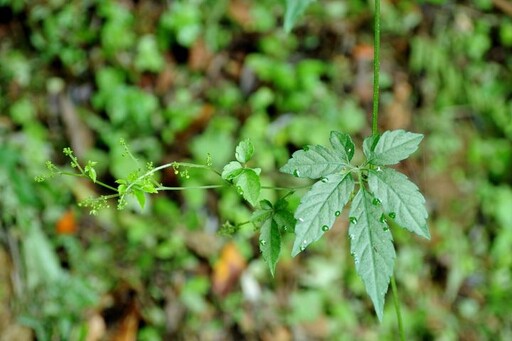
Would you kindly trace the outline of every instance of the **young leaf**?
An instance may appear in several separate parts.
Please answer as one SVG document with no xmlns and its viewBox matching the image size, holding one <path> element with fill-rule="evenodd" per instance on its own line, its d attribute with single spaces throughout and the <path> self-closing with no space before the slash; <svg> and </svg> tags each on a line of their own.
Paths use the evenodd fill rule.
<svg viewBox="0 0 512 341">
<path fill-rule="evenodd" d="M 425 238 L 430 239 L 430 234 L 426 222 L 428 215 L 425 206 L 425 200 L 415 184 L 408 180 L 406 176 L 392 169 L 385 168 L 380 170 L 371 170 L 369 173 L 368 182 L 370 189 L 375 196 L 381 200 L 384 213 L 391 217 L 398 225 Z"/>
<path fill-rule="evenodd" d="M 253 169 L 246 168 L 235 178 L 233 180 L 243 198 L 248 201 L 251 205 L 255 206 L 257 203 L 261 188 L 260 179 L 258 175 Z"/>
<path fill-rule="evenodd" d="M 423 138 L 422 134 L 411 133 L 403 130 L 397 130 L 393 131 L 386 131 L 380 136 L 374 148 L 367 148 L 371 145 L 370 141 L 374 141 L 375 137 L 373 136 L 364 140 L 364 152 L 369 163 L 376 165 L 390 165 L 395 164 L 406 158 L 417 150 L 419 144 Z"/>
<path fill-rule="evenodd" d="M 281 236 L 280 231 L 278 225 L 274 219 L 267 219 L 261 227 L 259 240 L 260 250 L 264 259 L 268 265 L 270 270 L 273 277 L 275 273 L 275 268 L 280 255 L 281 245 Z"/>
<path fill-rule="evenodd" d="M 297 221 L 295 228 L 296 237 L 291 256 L 295 256 L 300 252 L 304 250 L 308 245 L 317 240 L 322 236 L 324 232 L 330 228 L 341 211 L 348 201 L 354 188 L 354 181 L 351 174 L 336 173 L 328 176 L 314 184 L 310 191 L 305 194 L 300 203 L 295 214 Z"/>
<path fill-rule="evenodd" d="M 392 236 L 386 224 L 380 221 L 381 211 L 381 207 L 373 203 L 374 197 L 362 187 L 353 199 L 350 212 L 350 220 L 349 235 L 351 242 L 351 253 L 354 257 L 355 264 L 357 273 L 359 274 L 372 301 L 379 320 L 382 319 L 384 305 L 385 295 L 388 289 L 390 278 L 393 272 L 394 262 L 396 256 L 392 241 Z"/>
<path fill-rule="evenodd" d="M 334 149 L 343 155 L 344 161 L 348 164 L 351 160 L 354 154 L 354 148 L 355 150 L 354 144 L 351 138 L 348 134 L 335 131 L 332 131 L 330 135 L 330 142 Z"/>
<path fill-rule="evenodd" d="M 133 193 L 137 200 L 141 208 L 144 208 L 146 199 L 145 194 L 142 190 L 133 188 Z"/>
<path fill-rule="evenodd" d="M 249 139 L 248 139 L 241 141 L 238 145 L 235 150 L 235 156 L 238 161 L 243 164 L 247 163 L 251 158 L 254 152 L 254 148 L 252 144 Z"/>
<path fill-rule="evenodd" d="M 229 181 L 233 180 L 236 177 L 242 173 L 243 169 L 242 165 L 238 162 L 236 161 L 232 161 L 225 165 L 224 167 L 221 176 L 224 180 Z"/>
<path fill-rule="evenodd" d="M 297 20 L 303 13 L 307 7 L 314 0 L 286 0 L 286 11 L 284 21 L 284 28 L 285 32 L 289 33 Z"/>
</svg>

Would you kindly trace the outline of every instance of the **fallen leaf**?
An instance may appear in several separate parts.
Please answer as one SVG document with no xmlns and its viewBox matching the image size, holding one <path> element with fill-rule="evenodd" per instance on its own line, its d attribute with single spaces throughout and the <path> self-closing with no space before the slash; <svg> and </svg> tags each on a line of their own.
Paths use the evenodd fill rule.
<svg viewBox="0 0 512 341">
<path fill-rule="evenodd" d="M 218 295 L 223 296 L 230 292 L 239 279 L 242 272 L 246 265 L 245 260 L 238 249 L 235 243 L 232 242 L 225 245 L 223 248 L 219 259 L 214 266 L 213 279 L 213 292 Z"/>
<path fill-rule="evenodd" d="M 196 71 L 203 71 L 207 69 L 211 61 L 212 57 L 212 52 L 208 48 L 206 44 L 203 39 L 198 39 L 191 48 L 189 53 L 188 66 L 191 70 Z"/>
<path fill-rule="evenodd" d="M 56 225 L 56 232 L 59 234 L 72 234 L 76 233 L 77 228 L 74 214 L 72 210 L 68 210 L 63 214 L 57 222 Z"/>
<path fill-rule="evenodd" d="M 246 27 L 251 24 L 252 20 L 250 10 L 251 10 L 250 6 L 247 2 L 240 0 L 232 0 L 229 4 L 228 12 L 230 17 L 242 27 Z"/>
</svg>

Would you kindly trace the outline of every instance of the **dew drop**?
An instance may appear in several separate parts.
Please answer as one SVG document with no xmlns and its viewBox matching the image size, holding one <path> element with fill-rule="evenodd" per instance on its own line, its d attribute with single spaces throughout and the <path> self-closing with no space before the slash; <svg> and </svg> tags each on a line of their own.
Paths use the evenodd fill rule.
<svg viewBox="0 0 512 341">
<path fill-rule="evenodd" d="M 327 177 L 323 177 L 322 179 L 321 177 L 321 182 L 326 183 L 328 182 L 328 178 Z"/>
<path fill-rule="evenodd" d="M 381 204 L 381 200 L 377 198 L 374 198 L 372 202 L 373 205 L 377 205 L 376 206 Z"/>
<path fill-rule="evenodd" d="M 238 188 L 236 188 L 239 195 L 243 195 L 244 193 L 243 189 L 239 186 L 236 187 Z"/>
<path fill-rule="evenodd" d="M 356 252 L 352 252 L 350 253 L 352 257 L 355 257 L 356 256 L 355 253 Z"/>
<path fill-rule="evenodd" d="M 303 240 L 303 244 L 307 244 L 307 240 Z"/>
<path fill-rule="evenodd" d="M 353 149 L 349 148 L 347 150 L 348 153 L 352 152 L 352 150 Z"/>
<path fill-rule="evenodd" d="M 336 211 L 335 214 L 336 217 L 340 216 L 341 212 L 340 211 Z"/>
<path fill-rule="evenodd" d="M 351 224 L 356 224 L 357 222 L 357 218 L 355 217 L 350 217 L 349 220 Z"/>
<path fill-rule="evenodd" d="M 300 247 L 300 251 L 304 251 L 306 248 L 306 246 L 302 245 Z"/>
<path fill-rule="evenodd" d="M 349 239 L 352 240 L 353 240 L 355 236 L 353 235 L 355 234 L 349 234 Z"/>
<path fill-rule="evenodd" d="M 264 240 L 260 240 L 259 244 L 260 242 L 260 246 L 265 246 L 266 245 L 266 241 Z"/>
<path fill-rule="evenodd" d="M 384 214 L 382 214 L 379 220 L 380 220 L 381 223 L 386 223 L 386 218 Z"/>
<path fill-rule="evenodd" d="M 305 151 L 309 151 L 310 147 L 307 145 L 303 147 L 304 152 Z"/>
<path fill-rule="evenodd" d="M 324 231 L 324 232 L 329 230 L 329 227 L 327 225 L 323 225 L 322 227 L 322 231 Z"/>
<path fill-rule="evenodd" d="M 384 226 L 383 229 L 383 231 L 388 231 L 389 229 L 389 227 L 388 226 Z"/>
<path fill-rule="evenodd" d="M 382 169 L 379 165 L 376 170 L 378 171 L 376 172 L 382 172 Z"/>
<path fill-rule="evenodd" d="M 302 218 L 298 218 L 299 222 L 304 222 L 304 219 Z"/>
<path fill-rule="evenodd" d="M 390 218 L 395 219 L 396 215 L 396 213 L 394 212 L 390 212 L 389 215 Z"/>
<path fill-rule="evenodd" d="M 299 170 L 295 169 L 293 172 L 293 175 L 296 177 L 300 177 L 300 173 Z"/>
</svg>

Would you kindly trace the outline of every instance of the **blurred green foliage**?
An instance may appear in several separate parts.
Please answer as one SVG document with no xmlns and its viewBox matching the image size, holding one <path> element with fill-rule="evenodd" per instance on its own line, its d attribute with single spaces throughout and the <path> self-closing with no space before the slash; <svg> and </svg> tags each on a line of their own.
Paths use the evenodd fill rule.
<svg viewBox="0 0 512 341">
<path fill-rule="evenodd" d="M 131 304 L 136 306 L 139 340 L 268 338 L 381 340 L 395 338 L 396 323 L 390 299 L 385 309 L 383 324 L 378 324 L 351 261 L 346 240 L 347 217 L 341 217 L 327 240 L 316 242 L 306 254 L 293 259 L 284 251 L 273 280 L 259 256 L 258 241 L 251 225 L 243 225 L 234 237 L 222 237 L 215 233 L 226 220 L 236 224 L 250 220 L 251 212 L 234 189 L 176 191 L 147 198 L 145 210 L 137 210 L 135 202 L 119 213 L 113 204 L 92 218 L 75 201 L 107 193 L 76 180 L 60 178 L 37 185 L 32 179 L 43 173 L 46 160 L 65 165 L 61 150 L 70 145 L 84 163 L 87 158 L 98 162 L 98 177 L 107 181 L 125 176 L 138 167 L 118 142 L 123 137 L 140 164 L 191 160 L 204 164 L 209 152 L 217 168 L 231 160 L 237 141 L 249 137 L 256 148 L 249 167 L 262 167 L 264 185 L 304 185 L 296 179 L 283 179 L 277 171 L 295 150 L 307 144 L 326 144 L 330 131 L 336 129 L 360 137 L 369 135 L 369 104 L 363 89 L 371 89 L 371 74 L 364 51 L 372 42 L 371 13 L 367 1 L 315 1 L 288 36 L 282 30 L 284 5 L 268 0 L 255 2 L 202 0 L 162 2 L 148 1 L 46 1 L 0 0 L 0 221 L 2 246 L 10 255 L 11 262 L 0 266 L 10 268 L 12 293 L 9 307 L 15 323 L 31 327 L 39 340 L 79 339 L 92 328 L 92 317 L 100 315 L 110 332 L 123 322 Z M 432 242 L 413 240 L 403 231 L 392 231 L 397 245 L 396 272 L 407 334 L 410 339 L 467 340 L 512 340 L 512 325 L 509 317 L 512 294 L 512 187 L 512 103 L 512 21 L 504 8 L 491 1 L 399 1 L 382 3 L 382 128 L 404 128 L 426 134 L 421 155 L 400 169 L 421 185 L 428 202 Z M 228 240 L 234 240 L 246 261 L 242 276 L 224 296 L 215 293 L 212 276 L 221 248 Z M 175 177 L 171 171 L 159 175 L 166 185 L 200 185 L 217 181 L 211 174 L 190 171 L 190 179 Z M 56 226 L 68 210 L 74 210 L 76 230 L 71 236 L 58 233 Z M 292 235 L 283 235 L 284 250 L 291 250 Z M 264 197 L 276 200 L 281 193 L 265 190 Z M 300 196 L 291 196 L 290 205 L 296 208 Z"/>
</svg>

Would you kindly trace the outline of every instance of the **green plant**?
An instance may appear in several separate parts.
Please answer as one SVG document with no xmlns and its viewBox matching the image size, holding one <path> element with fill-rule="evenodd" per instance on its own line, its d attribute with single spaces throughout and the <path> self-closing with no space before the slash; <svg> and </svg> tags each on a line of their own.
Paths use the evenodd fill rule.
<svg viewBox="0 0 512 341">
<path fill-rule="evenodd" d="M 358 165 L 351 164 L 355 151 L 355 146 L 349 134 L 333 131 L 330 135 L 330 147 L 319 145 L 306 146 L 303 150 L 296 151 L 281 169 L 283 173 L 316 181 L 302 198 L 296 212 L 292 213 L 288 207 L 287 197 L 298 188 L 262 186 L 261 168 L 250 167 L 255 146 L 248 140 L 242 140 L 235 149 L 235 160 L 226 164 L 221 171 L 214 168 L 210 155 L 205 164 L 174 162 L 155 167 L 149 163 L 142 167 L 124 144 L 125 154 L 131 157 L 138 167 L 127 176 L 116 180 L 117 188 L 97 180 L 96 162 L 89 161 L 83 168 L 70 148 L 66 148 L 63 153 L 71 159 L 71 167 L 77 171 L 62 170 L 51 163 L 47 164 L 51 176 L 59 174 L 87 178 L 115 193 L 89 199 L 81 203 L 93 213 L 108 205 L 108 199 L 117 198 L 119 210 L 125 207 L 132 196 L 142 208 L 146 203 L 146 195 L 168 190 L 181 190 L 193 187 L 166 187 L 157 180 L 156 173 L 167 168 L 173 168 L 175 174 L 186 180 L 190 178 L 189 169 L 199 169 L 209 171 L 220 177 L 221 183 L 195 187 L 203 189 L 231 187 L 255 209 L 250 221 L 260 229 L 259 245 L 264 259 L 273 275 L 281 252 L 281 233 L 294 232 L 296 236 L 292 252 L 292 257 L 305 250 L 307 246 L 321 238 L 332 226 L 344 207 L 351 202 L 349 215 L 351 250 L 356 268 L 373 303 L 378 318 L 382 319 L 385 295 L 391 282 L 396 299 L 396 286 L 392 277 L 394 268 L 395 252 L 390 228 L 401 227 L 428 239 L 430 235 L 426 224 L 427 212 L 424 206 L 425 201 L 418 189 L 406 176 L 389 167 L 407 158 L 416 151 L 424 135 L 399 130 L 387 131 L 379 135 L 377 130 L 379 93 L 380 1 L 375 1 L 375 42 L 372 135 L 364 139 L 363 146 L 364 161 Z M 285 30 L 290 30 L 294 22 L 311 1 L 290 2 L 285 19 Z M 273 202 L 266 199 L 260 200 L 262 189 L 274 189 L 288 192 Z M 263 74 L 270 64 L 265 59 L 253 59 L 253 66 Z M 307 81 L 314 83 L 322 71 L 323 65 L 303 63 L 304 67 L 313 67 L 315 77 Z M 234 224 L 227 222 L 224 226 L 224 231 L 233 231 L 248 222 Z M 304 80 L 304 91 L 310 90 L 311 86 Z M 118 113 L 121 118 L 134 113 Z M 108 107 L 108 103 L 98 103 L 104 106 Z M 38 177 L 41 182 L 46 177 Z"/>
</svg>

